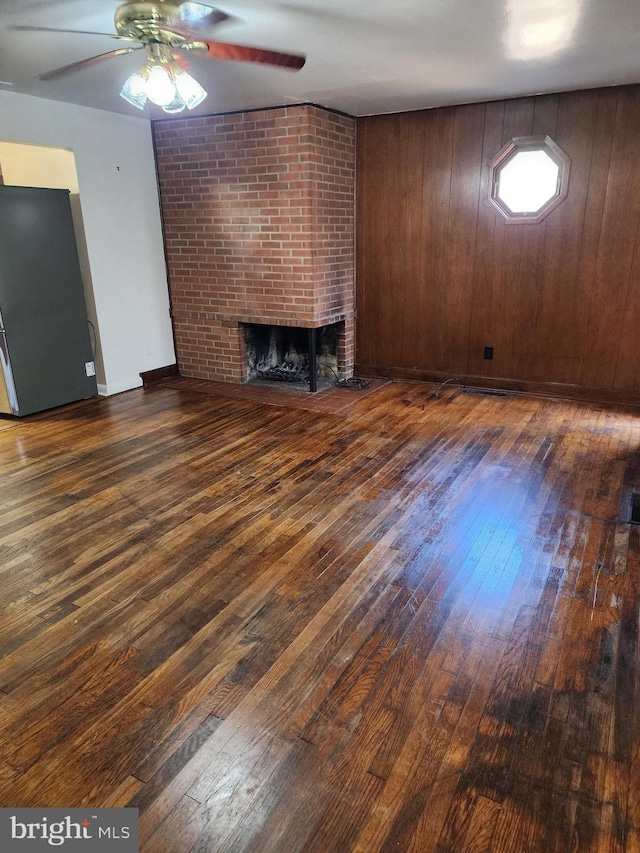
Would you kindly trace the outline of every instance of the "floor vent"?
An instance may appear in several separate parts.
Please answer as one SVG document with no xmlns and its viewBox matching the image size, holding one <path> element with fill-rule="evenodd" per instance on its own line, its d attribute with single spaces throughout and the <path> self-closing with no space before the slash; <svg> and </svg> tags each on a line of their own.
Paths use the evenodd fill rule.
<svg viewBox="0 0 640 853">
<path fill-rule="evenodd" d="M 640 524 L 640 493 L 632 493 L 629 520 L 628 518 L 629 523 Z"/>
<path fill-rule="evenodd" d="M 480 388 L 464 388 L 462 392 L 469 394 L 473 394 L 487 396 L 497 396 L 501 397 L 508 396 L 509 392 L 501 390 L 488 389 Z"/>
</svg>

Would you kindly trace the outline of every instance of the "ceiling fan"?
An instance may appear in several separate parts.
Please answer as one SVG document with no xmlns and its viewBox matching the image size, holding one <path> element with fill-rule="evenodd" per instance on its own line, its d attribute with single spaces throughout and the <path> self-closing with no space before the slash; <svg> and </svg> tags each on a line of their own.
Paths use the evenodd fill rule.
<svg viewBox="0 0 640 853">
<path fill-rule="evenodd" d="M 208 95 L 201 85 L 185 71 L 189 53 L 215 59 L 250 62 L 296 70 L 303 68 L 305 56 L 209 40 L 206 36 L 210 29 L 230 18 L 225 12 L 200 3 L 169 0 L 136 0 L 119 6 L 115 13 L 115 34 L 30 26 L 16 26 L 18 30 L 57 32 L 102 35 L 136 44 L 132 46 L 121 47 L 62 67 L 39 76 L 43 80 L 53 80 L 105 61 L 114 57 L 144 49 L 146 56 L 145 65 L 127 79 L 120 93 L 123 99 L 142 110 L 149 99 L 169 114 L 195 108 Z"/>
</svg>

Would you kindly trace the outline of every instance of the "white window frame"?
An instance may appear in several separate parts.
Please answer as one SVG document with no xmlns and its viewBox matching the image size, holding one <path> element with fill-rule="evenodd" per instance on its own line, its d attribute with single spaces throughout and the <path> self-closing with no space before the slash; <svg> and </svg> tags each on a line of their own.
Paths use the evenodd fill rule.
<svg viewBox="0 0 640 853">
<path fill-rule="evenodd" d="M 490 192 L 488 201 L 491 206 L 504 217 L 505 221 L 511 224 L 538 223 L 551 213 L 568 196 L 568 190 L 570 167 L 570 160 L 566 153 L 548 136 L 513 137 L 498 153 L 492 160 L 490 166 L 489 186 Z M 500 171 L 514 156 L 523 151 L 543 151 L 558 165 L 558 176 L 555 194 L 537 211 L 514 212 L 508 206 L 498 195 Z"/>
</svg>

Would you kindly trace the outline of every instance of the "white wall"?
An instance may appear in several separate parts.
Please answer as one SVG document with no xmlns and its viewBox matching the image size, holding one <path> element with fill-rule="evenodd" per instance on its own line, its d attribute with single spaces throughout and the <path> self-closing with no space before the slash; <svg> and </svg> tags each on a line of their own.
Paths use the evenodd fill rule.
<svg viewBox="0 0 640 853">
<path fill-rule="evenodd" d="M 100 392 L 110 395 L 141 385 L 140 372 L 175 363 L 157 188 L 150 124 L 145 120 L 0 90 L 0 139 L 12 142 L 50 146 L 72 150 L 75 156 L 88 262 L 93 293 L 93 306 L 89 298 L 87 307 L 98 328 L 101 355 L 98 378 Z"/>
</svg>

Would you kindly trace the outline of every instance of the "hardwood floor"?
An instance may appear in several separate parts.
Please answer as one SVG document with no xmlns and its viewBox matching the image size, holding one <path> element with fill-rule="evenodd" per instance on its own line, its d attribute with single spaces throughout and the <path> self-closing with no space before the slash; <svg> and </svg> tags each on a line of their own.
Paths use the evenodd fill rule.
<svg viewBox="0 0 640 853">
<path fill-rule="evenodd" d="M 142 852 L 319 853 L 603 852 L 640 850 L 640 680 L 638 670 L 640 528 L 625 523 L 632 489 L 640 489 L 640 411 L 535 398 L 476 396 L 448 387 L 437 400 L 430 385 L 390 383 L 336 414 L 304 411 L 158 386 L 17 421 L 0 420 L 0 597 L 1 806 L 138 806 Z"/>
</svg>

